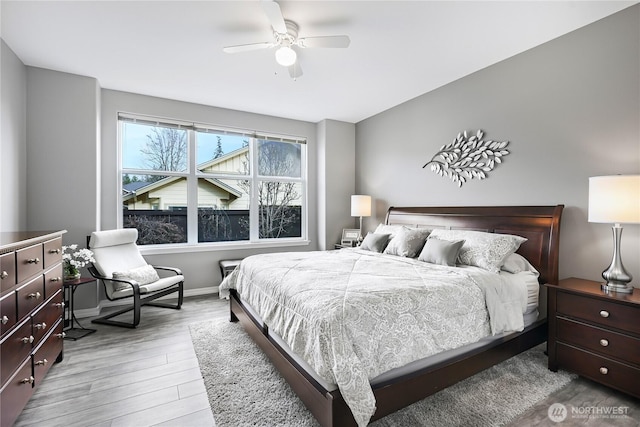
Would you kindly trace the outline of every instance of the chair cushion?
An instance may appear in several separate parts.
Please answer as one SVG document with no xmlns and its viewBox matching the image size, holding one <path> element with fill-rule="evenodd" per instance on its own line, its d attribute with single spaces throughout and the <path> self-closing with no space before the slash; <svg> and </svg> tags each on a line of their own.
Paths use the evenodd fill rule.
<svg viewBox="0 0 640 427">
<path fill-rule="evenodd" d="M 157 271 L 149 264 L 125 271 L 114 271 L 111 276 L 115 279 L 134 280 L 140 285 L 145 285 L 160 280 Z M 125 289 L 129 287 L 127 284 L 115 282 L 115 289 L 118 290 Z"/>
<path fill-rule="evenodd" d="M 183 275 L 177 275 L 162 278 L 152 283 L 145 285 L 139 287 L 141 294 L 145 294 L 158 291 L 169 288 L 185 280 Z M 133 295 L 133 291 L 130 286 L 126 286 L 126 288 L 122 290 L 117 290 L 112 293 L 112 299 L 124 298 Z"/>
</svg>

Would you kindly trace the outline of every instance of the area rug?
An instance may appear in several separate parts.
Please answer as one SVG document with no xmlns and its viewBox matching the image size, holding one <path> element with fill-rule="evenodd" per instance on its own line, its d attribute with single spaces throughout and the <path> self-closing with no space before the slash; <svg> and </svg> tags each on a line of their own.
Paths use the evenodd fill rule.
<svg viewBox="0 0 640 427">
<path fill-rule="evenodd" d="M 268 426 L 318 426 L 317 422 L 263 353 L 245 332 L 239 323 L 232 323 L 225 319 L 215 319 L 190 325 L 192 339 L 217 427 Z M 568 384 L 575 376 L 565 372 L 553 373 L 547 369 L 547 359 L 543 352 L 545 347 L 540 345 L 371 424 L 376 427 L 437 426 L 497 426 L 506 424 L 555 391 Z"/>
</svg>

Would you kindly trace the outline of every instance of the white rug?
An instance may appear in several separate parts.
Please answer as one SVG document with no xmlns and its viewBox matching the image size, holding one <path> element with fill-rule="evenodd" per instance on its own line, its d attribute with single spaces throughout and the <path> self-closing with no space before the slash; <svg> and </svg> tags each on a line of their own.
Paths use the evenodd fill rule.
<svg viewBox="0 0 640 427">
<path fill-rule="evenodd" d="M 217 427 L 265 426 L 318 426 L 317 422 L 265 356 L 244 331 L 240 323 L 232 323 L 225 319 L 216 319 L 190 325 L 193 344 L 197 355 Z M 482 372 L 371 424 L 377 427 L 435 426 L 497 426 L 506 424 L 555 391 L 568 384 L 576 376 L 565 372 L 554 373 L 548 370 L 543 344 Z"/>
</svg>

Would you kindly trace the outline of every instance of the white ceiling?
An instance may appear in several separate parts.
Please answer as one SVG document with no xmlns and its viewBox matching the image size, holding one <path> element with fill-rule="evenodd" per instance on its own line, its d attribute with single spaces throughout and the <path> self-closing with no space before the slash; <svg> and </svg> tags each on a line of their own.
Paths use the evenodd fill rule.
<svg viewBox="0 0 640 427">
<path fill-rule="evenodd" d="M 258 0 L 210 1 L 49 1 L 1 0 L 1 37 L 26 65 L 95 77 L 100 87 L 314 122 L 329 118 L 355 123 L 436 88 L 628 7 L 635 1 L 279 1 L 283 15 L 300 26 L 299 37 L 347 34 L 352 39 L 349 49 L 307 49 L 299 53 L 303 76 L 295 81 L 275 61 L 272 49 L 227 55 L 221 51 L 224 46 L 273 40 L 270 26 Z"/>
</svg>

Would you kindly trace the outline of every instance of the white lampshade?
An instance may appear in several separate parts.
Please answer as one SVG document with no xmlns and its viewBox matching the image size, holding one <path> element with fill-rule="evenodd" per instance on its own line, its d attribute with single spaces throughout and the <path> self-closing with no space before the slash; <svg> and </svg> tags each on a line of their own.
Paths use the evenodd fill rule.
<svg viewBox="0 0 640 427">
<path fill-rule="evenodd" d="M 297 56 L 296 52 L 292 48 L 288 46 L 281 46 L 275 53 L 276 61 L 281 65 L 287 67 L 292 65 L 296 62 Z"/>
<path fill-rule="evenodd" d="M 365 195 L 351 195 L 351 216 L 358 217 L 366 217 L 371 216 L 371 196 Z"/>
<path fill-rule="evenodd" d="M 612 176 L 589 177 L 589 195 L 588 222 L 605 223 L 640 223 L 640 175 L 616 175 Z"/>
</svg>

